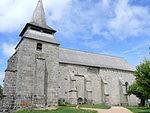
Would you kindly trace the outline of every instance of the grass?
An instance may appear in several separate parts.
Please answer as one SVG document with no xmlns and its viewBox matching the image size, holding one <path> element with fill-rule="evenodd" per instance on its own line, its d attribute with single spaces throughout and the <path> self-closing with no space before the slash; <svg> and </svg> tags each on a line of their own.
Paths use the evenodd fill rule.
<svg viewBox="0 0 150 113">
<path fill-rule="evenodd" d="M 97 111 L 83 110 L 81 109 L 79 110 L 71 108 L 64 107 L 66 108 L 60 107 L 62 108 L 59 108 L 55 110 L 26 110 L 15 112 L 18 113 L 97 113 Z"/>
<path fill-rule="evenodd" d="M 130 110 L 134 113 L 150 113 L 150 107 L 149 109 L 145 107 L 136 107 L 130 106 L 126 106 L 124 107 Z"/>
<path fill-rule="evenodd" d="M 54 110 L 24 110 L 16 112 L 17 113 L 97 113 L 97 111 L 86 110 L 78 109 L 80 110 L 72 108 L 77 106 L 75 105 L 67 104 L 65 105 L 61 105 L 58 109 Z M 105 105 L 91 105 L 83 104 L 79 106 L 81 107 L 79 108 L 92 108 L 105 109 L 109 109 L 112 107 Z"/>
<path fill-rule="evenodd" d="M 93 105 L 83 104 L 78 106 L 80 106 L 80 108 L 92 108 L 105 109 L 110 109 L 111 107 L 107 105 Z M 76 105 L 66 104 L 67 105 L 62 105 L 60 106 L 67 107 L 76 107 Z"/>
</svg>

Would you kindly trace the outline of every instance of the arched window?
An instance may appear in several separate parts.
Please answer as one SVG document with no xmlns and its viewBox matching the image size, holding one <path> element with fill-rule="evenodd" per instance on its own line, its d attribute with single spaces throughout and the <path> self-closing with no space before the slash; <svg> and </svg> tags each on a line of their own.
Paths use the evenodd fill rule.
<svg viewBox="0 0 150 113">
<path fill-rule="evenodd" d="M 42 49 L 42 43 L 37 43 L 37 50 L 41 51 Z"/>
</svg>

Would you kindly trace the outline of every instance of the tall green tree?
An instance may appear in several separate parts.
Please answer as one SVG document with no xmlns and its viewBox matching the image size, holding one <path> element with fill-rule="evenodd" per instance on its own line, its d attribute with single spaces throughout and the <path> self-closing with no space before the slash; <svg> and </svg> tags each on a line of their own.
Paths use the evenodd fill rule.
<svg viewBox="0 0 150 113">
<path fill-rule="evenodd" d="M 137 84 L 144 89 L 144 91 L 148 93 L 148 94 L 146 95 L 148 99 L 150 96 L 150 60 L 148 60 L 145 58 L 144 62 L 137 66 L 136 68 L 135 75 Z"/>
<path fill-rule="evenodd" d="M 3 89 L 1 85 L 0 86 L 0 101 L 2 99 L 3 93 Z"/>
<path fill-rule="evenodd" d="M 128 90 L 128 93 L 129 95 L 132 94 L 136 95 L 140 100 L 141 98 L 141 104 L 142 106 L 145 105 L 145 100 L 149 98 L 150 98 L 150 60 L 149 60 L 145 58 L 144 62 L 139 65 L 136 66 L 136 70 L 134 76 L 135 74 L 136 80 L 136 82 L 131 85 Z"/>
</svg>

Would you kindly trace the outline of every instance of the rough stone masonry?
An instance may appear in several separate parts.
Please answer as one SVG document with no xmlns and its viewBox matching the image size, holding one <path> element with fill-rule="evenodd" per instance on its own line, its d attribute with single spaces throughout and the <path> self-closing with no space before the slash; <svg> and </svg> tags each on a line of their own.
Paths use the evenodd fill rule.
<svg viewBox="0 0 150 113">
<path fill-rule="evenodd" d="M 3 112 L 8 112 L 13 109 L 16 110 L 25 108 L 36 107 L 47 107 L 51 106 L 55 107 L 59 104 L 68 104 L 66 103 L 74 104 L 79 103 L 96 104 L 119 105 L 137 105 L 138 99 L 132 95 L 128 97 L 127 92 L 128 86 L 132 84 L 135 78 L 133 77 L 134 71 L 133 69 L 124 58 L 117 57 L 106 55 L 91 53 L 80 51 L 63 48 L 59 47 L 59 44 L 53 35 L 57 32 L 47 25 L 46 22 L 44 10 L 42 0 L 39 0 L 30 22 L 26 24 L 24 28 L 20 34 L 21 39 L 17 46 L 16 45 L 16 50 L 12 57 L 8 60 L 8 64 L 7 68 L 5 72 L 4 89 L 4 97 L 2 101 L 3 107 Z"/>
</svg>

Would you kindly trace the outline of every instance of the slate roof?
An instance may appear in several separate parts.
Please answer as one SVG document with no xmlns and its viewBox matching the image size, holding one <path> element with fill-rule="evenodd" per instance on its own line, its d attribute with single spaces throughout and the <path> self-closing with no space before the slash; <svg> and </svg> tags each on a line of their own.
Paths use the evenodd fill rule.
<svg viewBox="0 0 150 113">
<path fill-rule="evenodd" d="M 64 48 L 59 48 L 59 62 L 62 63 L 74 64 L 90 66 L 101 67 L 117 69 L 132 71 L 134 71 L 134 70 L 130 64 L 128 64 L 128 63 L 124 58 L 111 56 L 107 55 L 91 53 L 75 50 L 68 49 Z"/>
</svg>

